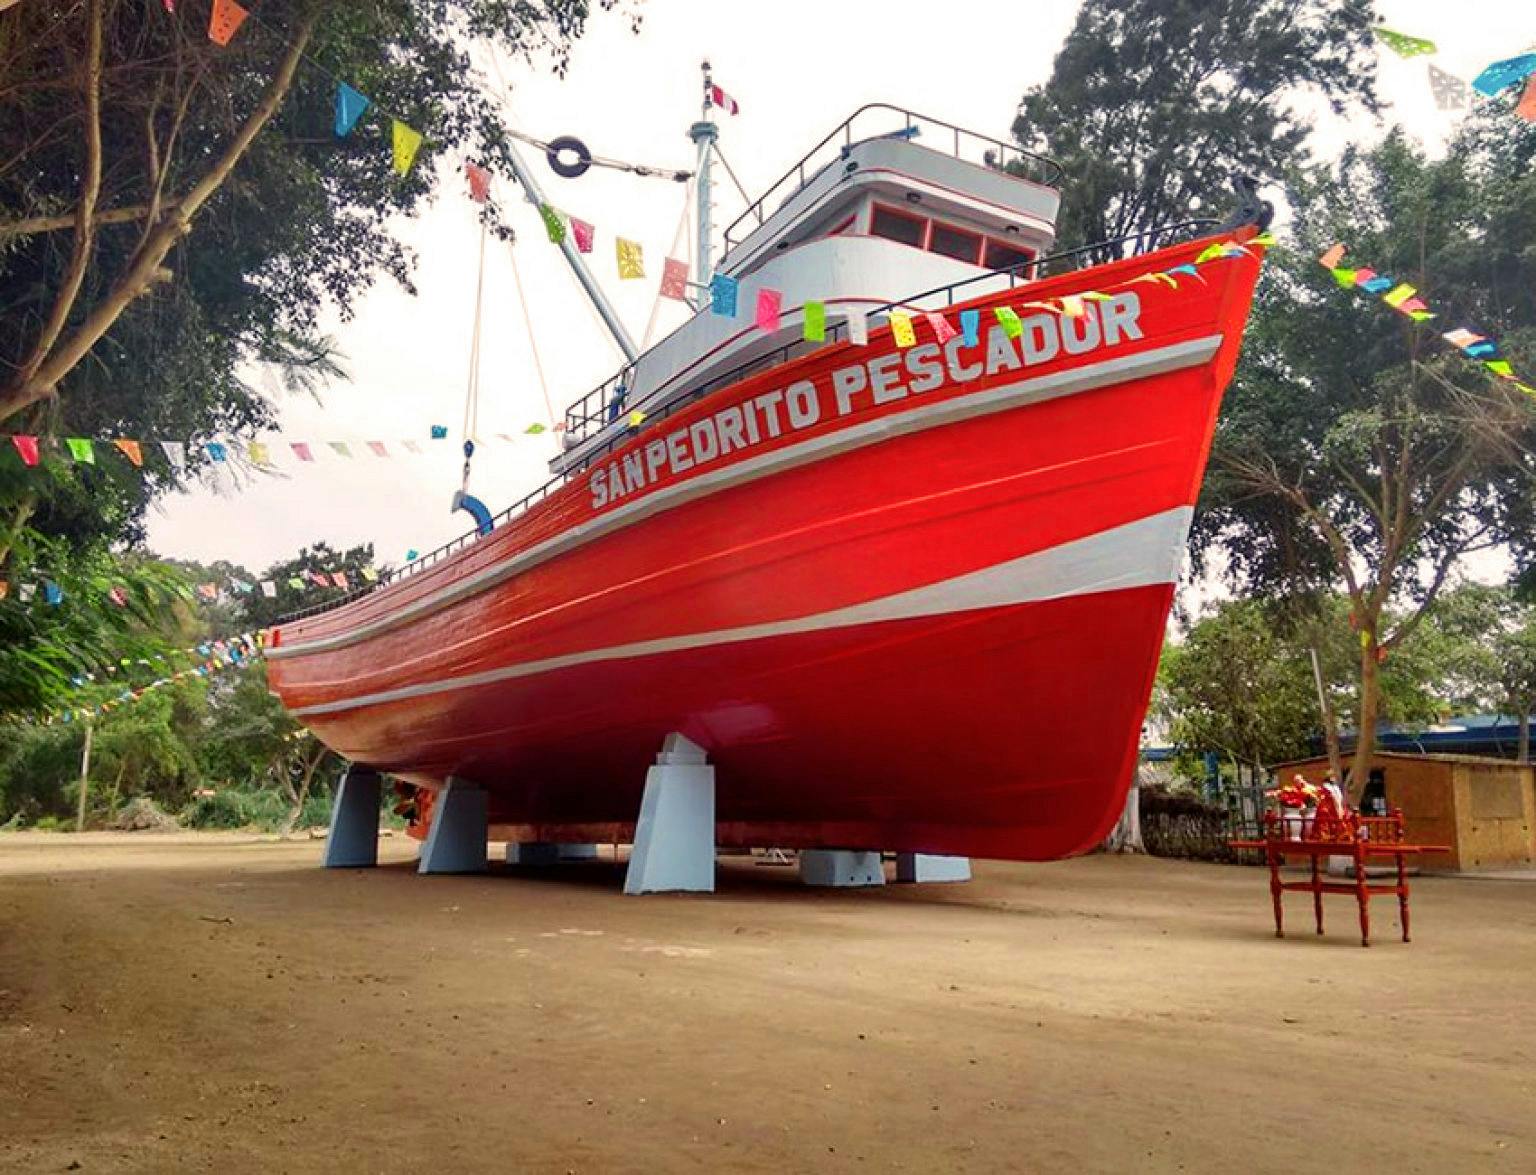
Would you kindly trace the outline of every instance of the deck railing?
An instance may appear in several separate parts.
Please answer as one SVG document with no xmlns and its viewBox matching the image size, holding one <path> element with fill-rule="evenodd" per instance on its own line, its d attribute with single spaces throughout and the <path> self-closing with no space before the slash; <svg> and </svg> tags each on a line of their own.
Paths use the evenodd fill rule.
<svg viewBox="0 0 1536 1175">
<path fill-rule="evenodd" d="M 870 318 L 923 301 L 943 296 L 946 307 L 978 295 L 971 289 L 979 283 L 1006 279 L 1010 288 L 1053 274 L 1082 268 L 1085 261 L 1096 265 L 1103 256 L 1135 256 L 1214 228 L 1219 221 L 1203 217 L 1147 230 L 1033 259 L 1010 268 L 981 274 L 884 304 L 869 313 Z M 828 323 L 826 342 L 793 341 L 719 375 L 644 417 L 647 428 L 719 389 L 755 373 L 839 341 L 846 335 L 846 322 Z M 318 604 L 284 615 L 277 623 L 287 623 L 343 606 L 388 585 L 424 571 L 480 538 L 479 530 L 472 530 L 400 567 L 382 573 L 380 579 Z M 517 516 L 637 434 L 639 426 L 615 431 L 614 436 L 585 455 L 580 463 L 550 479 L 492 518 L 494 528 Z"/>
</svg>

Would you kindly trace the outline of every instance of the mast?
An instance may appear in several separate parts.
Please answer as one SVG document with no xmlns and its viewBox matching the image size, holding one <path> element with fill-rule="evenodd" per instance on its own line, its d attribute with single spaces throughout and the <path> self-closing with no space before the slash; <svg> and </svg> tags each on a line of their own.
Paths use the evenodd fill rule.
<svg viewBox="0 0 1536 1175">
<path fill-rule="evenodd" d="M 703 80 L 702 109 L 701 119 L 690 127 L 689 135 L 698 149 L 696 176 L 697 225 L 696 280 L 700 286 L 708 287 L 713 274 L 711 251 L 711 159 L 713 146 L 718 137 L 718 129 L 712 118 L 712 83 L 710 63 L 706 60 L 701 65 Z"/>
<path fill-rule="evenodd" d="M 568 232 L 560 243 L 560 247 L 577 278 L 584 288 L 627 361 L 632 362 L 638 357 L 639 351 L 615 310 L 589 270 Z M 542 191 L 514 144 L 510 141 L 506 144 L 511 160 L 515 176 L 523 188 L 527 199 L 536 206 L 541 206 L 546 202 Z"/>
</svg>

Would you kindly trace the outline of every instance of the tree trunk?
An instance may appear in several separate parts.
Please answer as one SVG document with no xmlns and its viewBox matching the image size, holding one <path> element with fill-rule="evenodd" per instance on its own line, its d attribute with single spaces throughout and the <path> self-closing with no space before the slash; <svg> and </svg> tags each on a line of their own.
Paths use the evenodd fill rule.
<svg viewBox="0 0 1536 1175">
<path fill-rule="evenodd" d="M 93 739 L 94 724 L 88 720 L 85 724 L 85 731 L 80 772 L 76 832 L 83 832 L 87 808 L 90 762 Z"/>
<path fill-rule="evenodd" d="M 294 797 L 294 805 L 282 830 L 282 835 L 286 836 L 291 833 L 301 815 L 309 793 L 314 776 L 325 755 L 325 749 L 320 747 L 320 753 L 311 761 L 306 755 L 301 780 L 301 784 Z"/>
<path fill-rule="evenodd" d="M 1309 648 L 1324 735 L 1325 748 L 1335 779 L 1342 783 L 1344 776 L 1340 740 L 1336 715 L 1326 690 L 1321 669 L 1319 655 L 1315 644 Z"/>
<path fill-rule="evenodd" d="M 1108 852 L 1127 853 L 1146 853 L 1139 818 L 1139 770 L 1127 794 L 1126 802 L 1118 822 L 1104 843 L 1104 847 Z"/>
<path fill-rule="evenodd" d="M 1356 746 L 1347 783 L 1340 781 L 1351 803 L 1358 806 L 1367 781 L 1372 762 L 1376 732 L 1376 726 L 1380 710 L 1380 690 L 1378 648 L 1374 629 L 1363 629 L 1360 683 L 1360 701 Z"/>
</svg>

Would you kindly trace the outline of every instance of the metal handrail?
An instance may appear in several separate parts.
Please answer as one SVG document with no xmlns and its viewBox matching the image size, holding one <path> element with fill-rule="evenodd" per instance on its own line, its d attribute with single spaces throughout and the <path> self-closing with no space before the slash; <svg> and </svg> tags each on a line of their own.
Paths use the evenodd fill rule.
<svg viewBox="0 0 1536 1175">
<path fill-rule="evenodd" d="M 976 275 L 888 302 L 867 313 L 867 318 L 909 306 L 918 301 L 945 294 L 947 306 L 955 305 L 955 291 L 1007 275 L 1010 287 L 1039 280 L 1056 263 L 1079 261 L 1107 252 L 1124 254 L 1126 245 L 1135 245 L 1129 256 L 1155 250 L 1176 234 L 1198 235 L 1197 230 L 1215 228 L 1220 222 L 1214 218 L 1197 218 L 1141 231 L 1033 259 L 1014 266 Z M 846 322 L 828 324 L 826 341 L 795 340 L 701 383 L 697 388 L 646 415 L 646 425 L 663 420 L 722 387 L 732 384 L 763 368 L 774 366 L 839 341 L 846 330 Z M 377 582 L 365 584 L 330 600 L 282 616 L 276 623 L 287 623 L 332 610 L 358 600 L 386 586 L 422 572 L 481 537 L 476 528 L 398 568 L 382 571 Z M 639 425 L 620 432 L 584 456 L 579 464 L 565 469 L 492 518 L 493 529 L 531 507 L 637 434 Z"/>
<path fill-rule="evenodd" d="M 952 157 L 962 158 L 962 140 L 985 144 L 982 161 L 1000 170 L 1008 170 L 1010 163 L 1016 162 L 1027 178 L 1049 186 L 1057 184 L 1063 176 L 1062 166 L 1055 160 L 1025 150 L 1013 144 L 958 127 L 950 123 L 885 103 L 872 103 L 861 107 L 813 147 L 740 216 L 724 230 L 726 254 L 766 221 L 763 207 L 793 179 L 795 192 L 801 190 L 807 182 L 807 166 L 818 153 L 840 137 L 839 156 L 855 144 L 880 135 L 866 135 L 855 141 L 852 124 L 869 112 L 877 111 L 899 115 L 902 120 L 901 130 L 921 129 L 925 126 L 950 132 L 953 137 Z M 734 235 L 739 226 L 750 219 L 754 221 L 739 240 Z M 812 179 L 827 163 L 818 163 L 809 174 Z"/>
</svg>

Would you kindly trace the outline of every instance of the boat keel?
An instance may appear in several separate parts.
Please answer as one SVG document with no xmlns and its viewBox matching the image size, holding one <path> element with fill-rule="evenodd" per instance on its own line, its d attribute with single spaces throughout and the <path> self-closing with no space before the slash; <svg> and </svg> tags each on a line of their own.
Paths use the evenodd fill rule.
<svg viewBox="0 0 1536 1175">
<path fill-rule="evenodd" d="M 665 892 L 713 892 L 715 879 L 715 768 L 707 763 L 704 750 L 681 734 L 669 733 L 656 762 L 648 771 L 624 886 L 625 894 Z"/>
</svg>

